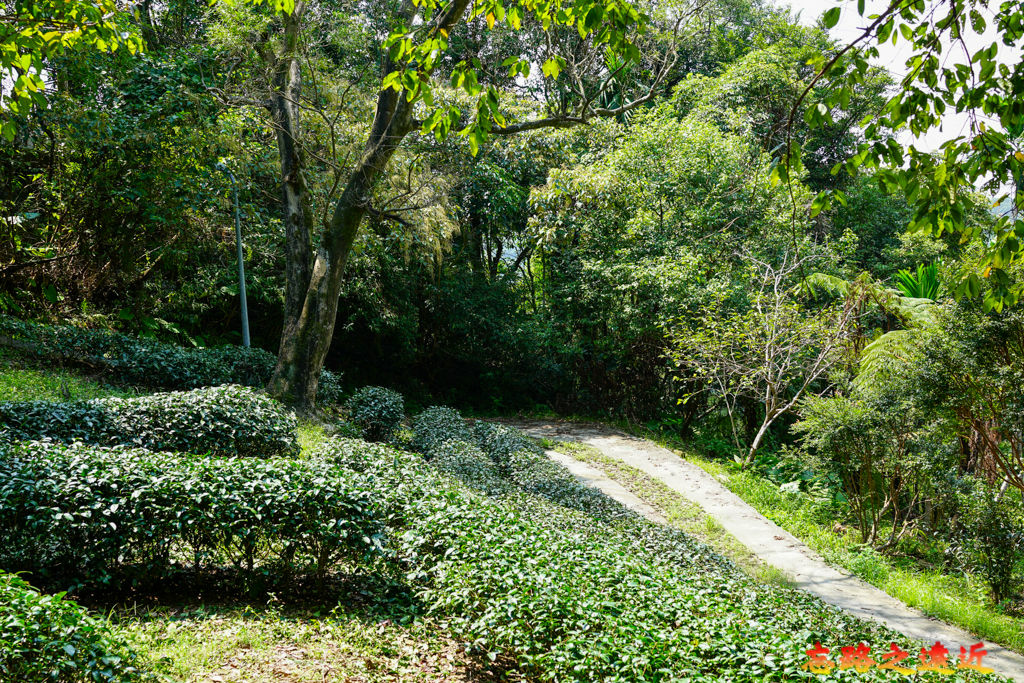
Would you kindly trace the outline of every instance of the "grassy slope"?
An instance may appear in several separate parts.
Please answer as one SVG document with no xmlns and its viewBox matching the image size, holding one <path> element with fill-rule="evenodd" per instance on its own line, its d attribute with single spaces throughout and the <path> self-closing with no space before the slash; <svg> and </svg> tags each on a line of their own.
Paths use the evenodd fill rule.
<svg viewBox="0 0 1024 683">
<path fill-rule="evenodd" d="M 946 574 L 939 570 L 923 568 L 908 560 L 904 561 L 865 551 L 855 533 L 831 520 L 825 520 L 806 497 L 782 492 L 776 484 L 752 472 L 740 470 L 737 466 L 704 459 L 687 445 L 634 425 L 616 424 L 618 428 L 655 441 L 717 477 L 728 488 L 764 515 L 806 543 L 830 563 L 843 568 L 906 603 L 932 616 L 970 631 L 982 638 L 1024 653 L 1024 619 L 1007 615 L 997 610 L 986 598 L 984 586 L 971 576 Z"/>
<path fill-rule="evenodd" d="M 929 570 L 874 553 L 862 551 L 860 541 L 851 530 L 839 530 L 820 521 L 805 497 L 783 492 L 773 483 L 759 476 L 704 459 L 692 453 L 684 453 L 685 457 L 718 478 L 731 490 L 767 517 L 802 540 L 831 563 L 842 567 L 906 603 L 942 620 L 973 632 L 983 639 L 999 643 L 1024 654 L 1024 620 L 1000 613 L 984 598 L 984 586 L 970 576 L 945 574 L 938 570 Z"/>
<path fill-rule="evenodd" d="M 178 681 L 263 681 L 280 680 L 321 683 L 326 680 L 436 682 L 440 681 L 489 680 L 464 653 L 462 647 L 443 633 L 437 623 L 423 619 L 409 619 L 406 606 L 381 603 L 370 607 L 350 599 L 337 604 L 283 609 L 272 598 L 269 604 L 223 603 L 185 599 L 178 604 L 114 609 L 110 615 L 142 654 L 155 660 L 157 670 Z M 0 350 L 0 400 L 80 400 L 113 396 L 128 396 L 134 393 L 65 369 L 45 368 L 6 350 Z M 298 435 L 304 452 L 324 439 L 323 430 L 312 423 L 302 423 Z"/>
</svg>

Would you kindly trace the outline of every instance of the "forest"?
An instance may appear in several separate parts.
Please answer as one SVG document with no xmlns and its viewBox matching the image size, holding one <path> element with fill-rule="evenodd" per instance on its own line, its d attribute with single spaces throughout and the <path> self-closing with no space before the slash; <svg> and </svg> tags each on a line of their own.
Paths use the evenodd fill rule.
<svg viewBox="0 0 1024 683">
<path fill-rule="evenodd" d="M 889 0 L 777 4 L 771 0 L 136 0 L 0 0 L 0 678 L 4 681 L 676 681 L 893 680 L 882 664 L 908 654 L 919 677 L 1024 679 L 1024 273 L 1024 8 L 1012 0 Z M 862 597 L 847 602 L 803 571 L 855 578 Z M 749 541 L 753 528 L 801 550 L 797 565 L 774 562 L 772 541 Z M 736 500 L 732 515 L 705 503 L 714 491 Z M 893 602 L 921 629 L 874 612 Z"/>
</svg>

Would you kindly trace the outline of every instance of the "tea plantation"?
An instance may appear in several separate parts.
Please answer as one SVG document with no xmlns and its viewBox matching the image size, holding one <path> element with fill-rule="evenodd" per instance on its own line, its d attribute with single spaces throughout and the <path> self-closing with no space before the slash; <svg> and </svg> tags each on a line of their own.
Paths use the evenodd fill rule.
<svg viewBox="0 0 1024 683">
<path fill-rule="evenodd" d="M 284 407 L 253 389 L 230 385 L 141 396 L 0 403 L 0 592 L 0 673 L 9 681 L 109 681 L 180 680 L 194 674 L 146 637 L 122 610 L 127 601 L 166 601 L 168 586 L 201 610 L 239 604 L 318 605 L 319 624 L 357 600 L 337 586 L 359 585 L 360 601 L 376 605 L 376 623 L 413 633 L 423 623 L 455 647 L 466 666 L 500 680 L 577 681 L 686 681 L 884 680 L 883 672 L 857 673 L 851 669 L 816 677 L 802 668 L 815 641 L 835 646 L 865 642 L 884 652 L 893 641 L 914 653 L 914 644 L 877 625 L 858 620 L 798 591 L 757 582 L 710 548 L 681 532 L 646 521 L 610 498 L 580 483 L 519 431 L 503 425 L 465 420 L 451 407 L 427 407 L 403 426 L 401 396 L 377 387 L 362 390 L 349 401 L 350 432 L 378 440 L 328 435 L 304 422 L 300 449 L 298 422 Z"/>
</svg>

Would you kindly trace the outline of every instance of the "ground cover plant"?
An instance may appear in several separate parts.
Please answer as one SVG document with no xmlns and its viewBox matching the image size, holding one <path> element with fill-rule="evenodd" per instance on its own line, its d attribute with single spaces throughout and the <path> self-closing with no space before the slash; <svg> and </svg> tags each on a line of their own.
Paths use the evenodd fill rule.
<svg viewBox="0 0 1024 683">
<path fill-rule="evenodd" d="M 297 454 L 296 417 L 276 401 L 247 387 L 228 385 L 182 392 L 167 392 L 128 398 L 113 397 L 67 402 L 30 401 L 22 402 L 0 402 L 0 427 L 13 439 L 23 440 L 48 439 L 67 442 L 78 441 L 99 445 L 134 445 L 152 450 L 181 451 L 225 456 L 266 457 Z"/>
<path fill-rule="evenodd" d="M 498 425 L 477 427 L 484 440 L 441 440 L 428 464 L 415 455 L 380 446 L 367 449 L 354 440 L 328 439 L 312 455 L 354 468 L 381 497 L 397 539 L 397 554 L 428 610 L 444 615 L 455 632 L 487 657 L 511 656 L 528 674 L 543 680 L 662 680 L 685 675 L 694 680 L 786 680 L 803 675 L 800 668 L 813 641 L 868 641 L 887 650 L 889 640 L 904 641 L 879 626 L 858 621 L 801 593 L 752 581 L 732 563 L 677 531 L 650 525 L 606 497 L 599 505 L 567 471 L 539 466 L 537 448 L 520 435 L 522 449 L 503 457 L 500 448 L 492 448 L 510 475 L 487 453 L 486 442 L 512 444 L 516 433 Z M 465 424 L 453 426 L 450 436 L 465 436 Z M 427 423 L 433 437 L 442 438 L 435 421 Z"/>
</svg>

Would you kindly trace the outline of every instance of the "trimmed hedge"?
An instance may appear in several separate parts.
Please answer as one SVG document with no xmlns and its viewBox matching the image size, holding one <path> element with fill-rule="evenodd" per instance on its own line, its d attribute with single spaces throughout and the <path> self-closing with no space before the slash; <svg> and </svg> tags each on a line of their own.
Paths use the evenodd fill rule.
<svg viewBox="0 0 1024 683">
<path fill-rule="evenodd" d="M 420 453 L 429 458 L 433 456 L 433 450 L 448 440 L 468 442 L 474 442 L 473 434 L 470 428 L 462 418 L 459 412 L 452 408 L 444 406 L 433 406 L 427 408 L 412 419 L 413 440 L 411 446 L 413 450 Z"/>
<path fill-rule="evenodd" d="M 350 411 L 349 419 L 359 427 L 365 440 L 374 442 L 387 441 L 396 433 L 404 418 L 404 399 L 400 393 L 383 387 L 375 386 L 366 386 L 356 391 L 346 404 Z"/>
<path fill-rule="evenodd" d="M 152 674 L 146 672 L 138 657 L 121 639 L 114 635 L 106 622 L 88 615 L 83 608 L 59 595 L 42 595 L 17 576 L 0 571 L 0 679 L 14 683 L 42 683 L 47 680 L 68 683 L 134 683 L 157 680 Z"/>
<path fill-rule="evenodd" d="M 910 641 L 883 627 L 857 619 L 802 592 L 754 582 L 730 562 L 680 532 L 652 524 L 625 510 L 610 522 L 523 491 L 510 481 L 494 496 L 479 495 L 449 476 L 465 472 L 471 484 L 493 479 L 500 470 L 467 443 L 441 442 L 428 465 L 414 454 L 378 446 L 354 456 L 359 444 L 350 440 L 328 440 L 312 456 L 335 462 L 356 462 L 360 470 L 351 476 L 363 478 L 388 512 L 398 555 L 426 608 L 446 616 L 448 625 L 480 655 L 512 657 L 531 679 L 550 681 L 602 681 L 851 680 L 852 672 L 840 671 L 819 678 L 800 669 L 816 639 L 832 647 L 860 642 L 873 644 L 875 651 L 888 651 L 890 641 L 916 652 Z M 565 487 L 566 472 L 550 471 L 562 484 L 535 487 L 546 492 Z M 873 670 L 855 677 L 867 681 L 888 680 L 882 671 Z M 530 465 L 527 470 L 539 478 L 541 469 Z M 606 512 L 618 505 L 610 500 Z"/>
<path fill-rule="evenodd" d="M 49 439 L 64 442 L 80 441 L 96 445 L 133 445 L 153 450 L 263 457 L 298 454 L 299 448 L 296 437 L 297 419 L 278 402 L 247 387 L 228 385 L 183 392 L 170 392 L 130 398 L 110 398 L 70 402 L 0 402 L 0 427 L 8 432 L 9 438 L 20 440 Z"/>
<path fill-rule="evenodd" d="M 364 558 L 380 550 L 382 527 L 369 493 L 339 468 L 328 463 L 287 458 L 258 460 L 232 458 L 214 459 L 134 449 L 44 443 L 0 442 L 0 567 L 85 585 L 108 581 L 116 574 L 150 584 L 186 565 L 196 569 L 228 565 L 250 573 L 257 565 L 275 564 L 286 572 L 308 566 L 322 573 L 341 557 Z"/>
<path fill-rule="evenodd" d="M 449 440 L 434 449 L 434 454 L 431 463 L 434 467 L 455 477 L 467 486 L 491 495 L 508 493 L 513 487 L 505 480 L 492 460 L 478 446 L 462 441 Z"/>
<path fill-rule="evenodd" d="M 263 349 L 232 346 L 189 348 L 103 330 L 91 330 L 68 325 L 54 326 L 31 323 L 0 315 L 0 342 L 15 346 L 23 351 L 44 359 L 59 359 L 67 362 L 101 368 L 109 373 L 118 381 L 126 384 L 167 389 L 189 389 L 227 384 L 263 387 L 269 381 L 276 359 L 273 354 Z M 321 375 L 317 400 L 326 403 L 338 403 L 342 396 L 340 377 L 325 369 Z"/>
</svg>

